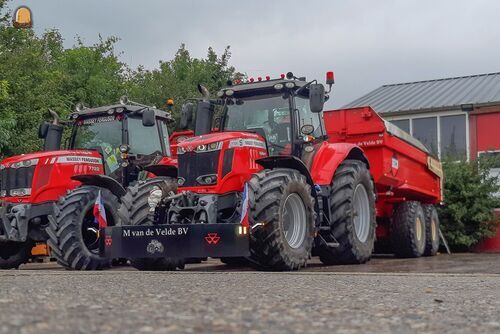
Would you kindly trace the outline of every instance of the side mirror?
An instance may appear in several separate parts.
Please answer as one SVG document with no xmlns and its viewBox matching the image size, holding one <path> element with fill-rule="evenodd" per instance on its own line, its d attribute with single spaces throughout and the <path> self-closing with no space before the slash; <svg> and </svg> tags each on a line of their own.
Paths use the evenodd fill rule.
<svg viewBox="0 0 500 334">
<path fill-rule="evenodd" d="M 142 114 L 142 122 L 143 126 L 147 127 L 151 127 L 155 125 L 156 124 L 155 119 L 155 113 L 153 109 L 149 109 L 149 108 L 145 110 L 144 110 Z"/>
<path fill-rule="evenodd" d="M 42 122 L 39 126 L 38 132 L 38 136 L 41 140 L 42 139 L 46 138 L 49 126 L 49 123 L 47 122 Z"/>
<path fill-rule="evenodd" d="M 197 136 L 207 134 L 211 132 L 213 119 L 214 109 L 210 102 L 202 101 L 198 103 L 197 107 L 195 125 L 195 135 Z"/>
<path fill-rule="evenodd" d="M 193 103 L 186 103 L 181 107 L 180 123 L 179 125 L 182 130 L 187 130 L 190 126 L 192 123 L 193 119 L 194 107 L 195 107 Z"/>
<path fill-rule="evenodd" d="M 309 96 L 310 108 L 313 113 L 318 113 L 322 111 L 324 106 L 325 98 L 325 90 L 323 85 L 321 84 L 311 84 L 309 87 Z"/>
</svg>

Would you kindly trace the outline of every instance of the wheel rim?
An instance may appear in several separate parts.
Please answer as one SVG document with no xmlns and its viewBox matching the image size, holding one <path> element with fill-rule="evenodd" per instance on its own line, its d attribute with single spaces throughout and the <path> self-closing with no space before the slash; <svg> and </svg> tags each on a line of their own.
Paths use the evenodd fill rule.
<svg viewBox="0 0 500 334">
<path fill-rule="evenodd" d="M 99 253 L 99 225 L 96 221 L 91 208 L 87 213 L 83 219 L 82 226 L 82 237 L 85 247 L 91 252 L 97 254 Z"/>
<path fill-rule="evenodd" d="M 362 184 L 358 184 L 355 189 L 353 198 L 354 220 L 354 226 L 357 239 L 362 242 L 366 242 L 368 238 L 370 231 L 370 205 L 369 201 L 368 194 L 365 188 Z"/>
<path fill-rule="evenodd" d="M 294 193 L 288 195 L 284 202 L 282 218 L 284 235 L 287 242 L 290 247 L 295 249 L 300 247 L 305 239 L 307 231 L 307 224 L 306 209 L 302 199 L 298 194 Z"/>
<path fill-rule="evenodd" d="M 437 226 L 435 219 L 432 219 L 431 222 L 431 234 L 432 240 L 436 240 L 437 238 L 437 229 L 436 224 Z"/>
<path fill-rule="evenodd" d="M 422 235 L 423 235 L 422 231 L 422 227 L 423 225 L 421 220 L 420 217 L 417 217 L 416 220 L 416 237 L 418 241 L 422 240 Z"/>
</svg>

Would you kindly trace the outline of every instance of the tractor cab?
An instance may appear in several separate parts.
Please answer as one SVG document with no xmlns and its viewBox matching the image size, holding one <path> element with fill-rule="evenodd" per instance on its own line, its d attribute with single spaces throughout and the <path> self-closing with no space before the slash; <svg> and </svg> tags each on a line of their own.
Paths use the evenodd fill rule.
<svg viewBox="0 0 500 334">
<path fill-rule="evenodd" d="M 140 170 L 136 168 L 158 163 L 162 158 L 171 156 L 167 124 L 173 120 L 167 112 L 160 110 L 142 106 L 127 104 L 114 105 L 78 111 L 71 115 L 74 124 L 69 143 L 69 150 L 97 150 L 103 158 L 105 174 L 117 180 L 126 187 L 133 180 L 138 179 Z"/>
<path fill-rule="evenodd" d="M 103 160 L 104 170 L 105 175 L 110 176 L 126 187 L 132 181 L 142 177 L 141 172 L 142 168 L 137 168 L 159 163 L 163 157 L 171 157 L 167 124 L 173 120 L 169 112 L 130 102 L 123 96 L 120 104 L 90 108 L 79 107 L 70 116 L 70 121 L 65 123 L 72 127 L 71 135 L 66 143 L 67 150 L 73 151 L 78 150 L 97 151 Z M 40 129 L 40 137 L 45 139 L 45 150 L 58 149 L 61 144 L 62 125 L 45 123 Z"/>
<path fill-rule="evenodd" d="M 235 85 L 228 86 L 219 92 L 220 102 L 223 112 L 219 127 L 221 131 L 235 131 L 256 133 L 265 139 L 269 156 L 283 156 L 292 155 L 301 158 L 305 142 L 310 144 L 323 139 L 326 135 L 322 118 L 321 110 L 311 111 L 310 86 L 315 84 L 306 82 L 304 78 L 295 78 L 291 72 L 285 78 L 253 82 L 241 85 L 237 80 Z M 323 102 L 325 98 L 324 93 L 319 97 Z"/>
</svg>

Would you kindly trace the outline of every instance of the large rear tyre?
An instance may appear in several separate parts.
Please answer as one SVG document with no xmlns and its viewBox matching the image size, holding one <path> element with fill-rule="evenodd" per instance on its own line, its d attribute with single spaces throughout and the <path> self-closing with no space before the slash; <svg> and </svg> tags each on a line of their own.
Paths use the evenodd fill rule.
<svg viewBox="0 0 500 334">
<path fill-rule="evenodd" d="M 105 210 L 108 226 L 114 226 L 118 220 L 115 207 L 118 205 L 119 199 L 108 190 L 94 186 L 82 186 L 73 190 L 59 200 L 54 206 L 54 215 L 49 217 L 49 225 L 46 230 L 49 237 L 47 242 L 52 252 L 58 263 L 68 269 L 83 270 L 99 270 L 111 267 L 111 260 L 99 255 L 99 227 L 94 217 L 93 208 L 100 190 L 101 196 Z"/>
<path fill-rule="evenodd" d="M 250 205 L 249 220 L 251 227 L 250 243 L 251 261 L 257 264 L 259 269 L 280 271 L 295 270 L 305 266 L 310 256 L 314 235 L 315 218 L 314 199 L 311 194 L 311 188 L 303 175 L 292 169 L 278 168 L 271 170 L 264 170 L 254 175 L 249 182 L 249 201 Z"/>
<path fill-rule="evenodd" d="M 391 238 L 394 251 L 396 256 L 404 258 L 420 257 L 424 254 L 426 242 L 425 219 L 424 211 L 420 203 L 415 201 L 407 201 L 398 205 L 395 211 L 392 227 Z"/>
<path fill-rule="evenodd" d="M 322 244 L 318 247 L 317 253 L 324 264 L 358 264 L 367 262 L 370 258 L 374 247 L 376 222 L 375 207 L 375 197 L 373 181 L 365 163 L 355 160 L 345 160 L 336 170 L 328 202 L 332 216 L 330 220 L 330 234 L 339 244 L 337 248 Z"/>
<path fill-rule="evenodd" d="M 425 245 L 424 256 L 433 256 L 437 254 L 439 247 L 439 219 L 437 211 L 434 205 L 425 205 L 423 206 L 425 218 L 425 237 L 426 241 Z"/>
<path fill-rule="evenodd" d="M 148 203 L 148 198 L 151 191 L 155 189 L 161 189 L 164 197 L 171 191 L 175 193 L 177 188 L 177 184 L 175 179 L 167 177 L 156 177 L 145 181 L 141 181 L 127 189 L 127 193 L 122 198 L 121 205 L 119 206 L 118 213 L 121 221 L 131 225 L 150 225 L 154 223 L 151 220 L 152 215 L 150 211 L 150 207 Z M 184 259 L 178 258 L 139 258 L 137 259 L 130 259 L 130 265 L 139 270 L 158 271 L 172 271 L 178 268 L 184 269 Z"/>
<path fill-rule="evenodd" d="M 10 241 L 4 242 L 0 242 L 0 269 L 9 269 L 18 268 L 22 264 L 27 262 L 31 256 L 31 251 L 35 243 L 29 238 L 26 242 L 16 242 Z"/>
</svg>

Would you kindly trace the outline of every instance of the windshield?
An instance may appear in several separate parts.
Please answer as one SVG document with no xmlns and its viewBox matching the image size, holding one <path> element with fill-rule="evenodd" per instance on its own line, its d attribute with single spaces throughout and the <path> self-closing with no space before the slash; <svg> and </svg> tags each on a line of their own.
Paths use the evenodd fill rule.
<svg viewBox="0 0 500 334">
<path fill-rule="evenodd" d="M 101 116 L 103 117 L 89 118 L 77 122 L 73 140 L 73 149 L 85 149 L 96 150 L 103 155 L 105 164 L 105 171 L 107 175 L 110 175 L 120 167 L 121 160 L 119 148 L 122 142 L 122 123 L 113 116 Z"/>
<path fill-rule="evenodd" d="M 270 155 L 287 154 L 291 154 L 291 127 L 290 118 L 289 97 L 281 95 L 264 95 L 246 98 L 236 98 L 228 99 L 226 104 L 227 112 L 223 129 L 226 131 L 252 131 L 264 137 L 267 142 Z"/>
</svg>

